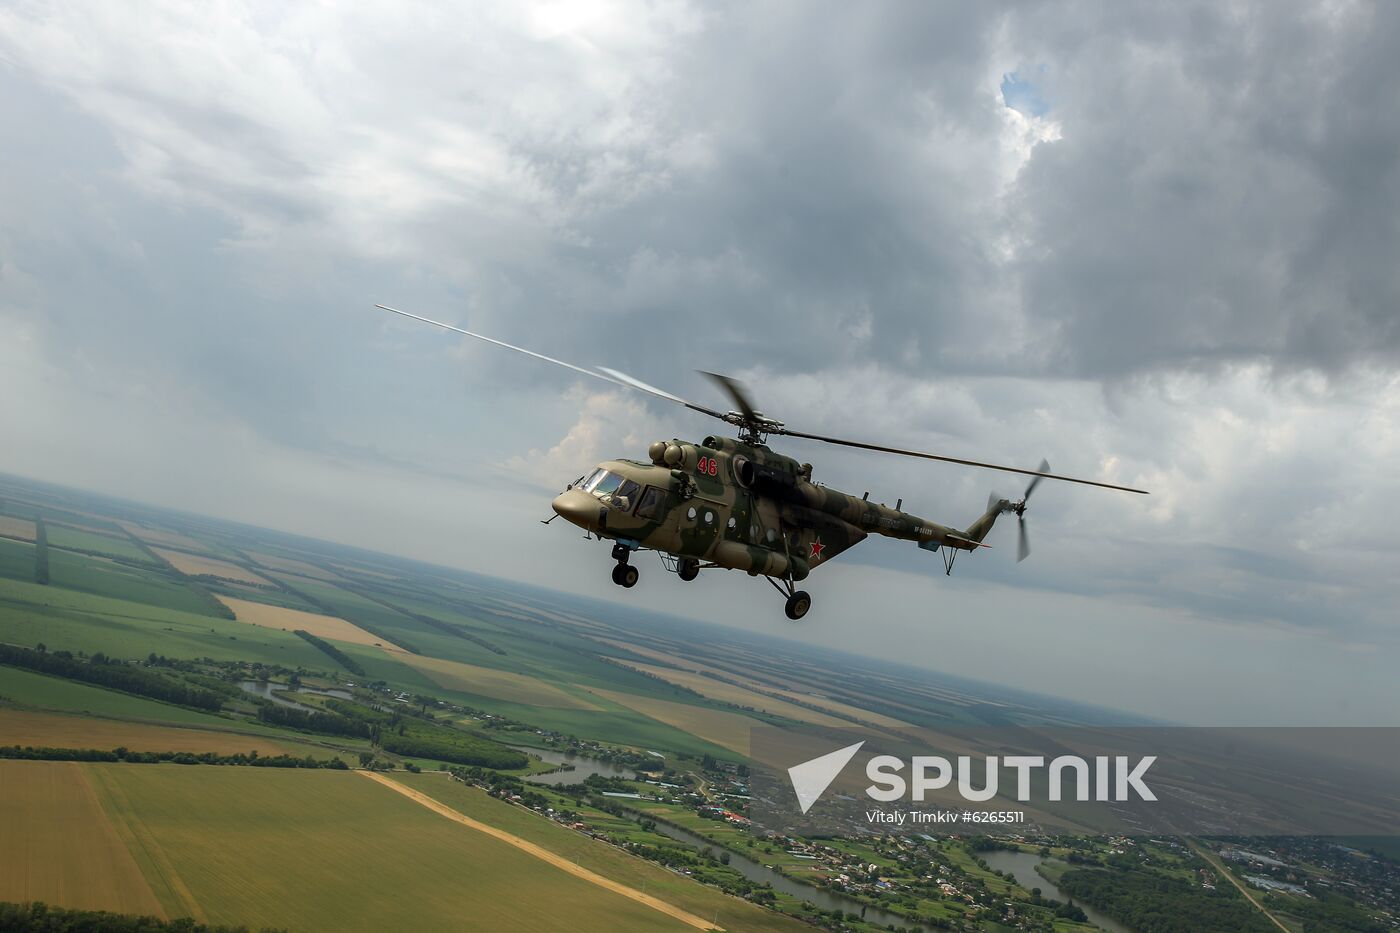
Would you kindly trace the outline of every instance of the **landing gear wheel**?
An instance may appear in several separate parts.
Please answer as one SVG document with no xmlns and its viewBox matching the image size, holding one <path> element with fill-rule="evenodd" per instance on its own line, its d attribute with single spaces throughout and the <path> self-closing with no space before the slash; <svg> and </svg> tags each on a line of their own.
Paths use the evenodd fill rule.
<svg viewBox="0 0 1400 933">
<path fill-rule="evenodd" d="M 680 579 L 684 581 L 691 581 L 697 578 L 700 569 L 698 560 L 687 558 L 683 558 L 678 563 L 677 572 Z"/>
<path fill-rule="evenodd" d="M 793 621 L 800 621 L 809 611 L 811 604 L 811 597 L 806 591 L 797 591 L 786 600 L 785 609 L 786 616 Z"/>
<path fill-rule="evenodd" d="M 639 578 L 639 572 L 636 567 L 625 564 L 618 564 L 613 570 L 612 575 L 612 579 L 614 583 L 625 588 L 630 588 L 636 585 Z"/>
</svg>

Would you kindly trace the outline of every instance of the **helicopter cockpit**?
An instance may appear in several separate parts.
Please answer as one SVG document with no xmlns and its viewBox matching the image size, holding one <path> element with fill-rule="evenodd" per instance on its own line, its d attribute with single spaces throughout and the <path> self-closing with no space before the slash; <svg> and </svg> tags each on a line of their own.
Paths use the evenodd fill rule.
<svg viewBox="0 0 1400 933">
<path fill-rule="evenodd" d="M 617 473 L 611 472 L 600 467 L 587 476 L 577 487 L 593 495 L 606 505 L 626 510 L 636 503 L 641 487 L 637 482 L 626 478 Z"/>
</svg>

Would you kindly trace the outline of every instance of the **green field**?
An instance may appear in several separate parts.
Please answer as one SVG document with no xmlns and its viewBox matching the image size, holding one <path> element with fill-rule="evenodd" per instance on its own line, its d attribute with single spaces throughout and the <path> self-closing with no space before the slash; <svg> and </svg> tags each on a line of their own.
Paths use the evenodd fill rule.
<svg viewBox="0 0 1400 933">
<path fill-rule="evenodd" d="M 35 548 L 33 544 L 0 537 L 0 578 L 6 578 L 33 582 L 35 574 Z"/>
<path fill-rule="evenodd" d="M 209 614 L 218 612 L 212 599 L 186 585 L 174 574 L 153 569 L 147 570 L 109 562 L 101 559 L 60 550 L 50 547 L 51 586 L 200 614 Z"/>
<path fill-rule="evenodd" d="M 227 727 L 232 723 L 226 718 L 157 701 L 0 664 L 0 699 L 35 708 L 68 712 L 87 712 L 105 716 L 179 724 Z"/>
<path fill-rule="evenodd" d="M 216 660 L 244 660 L 321 670 L 330 666 L 320 652 L 290 632 L 252 627 L 233 620 L 15 580 L 0 580 L 0 641 L 31 647 L 43 641 L 52 650 L 62 649 L 92 653 L 98 651 L 120 658 L 143 658 L 152 652 L 178 658 L 210 657 Z"/>
<path fill-rule="evenodd" d="M 173 916 L 190 915 L 216 923 L 301 929 L 382 930 L 496 930 L 660 931 L 693 929 L 645 906 L 574 877 L 507 844 L 454 823 L 354 773 L 237 768 L 90 765 L 102 801 L 166 912 Z"/>
<path fill-rule="evenodd" d="M 698 885 L 678 875 L 546 819 L 535 813 L 491 797 L 483 791 L 448 779 L 443 774 L 395 774 L 395 779 L 435 798 L 469 816 L 502 828 L 546 847 L 600 874 L 638 888 L 642 887 L 672 903 L 705 917 L 718 916 L 720 925 L 731 931 L 796 931 L 811 929 L 713 889 Z M 636 826 L 620 820 L 619 825 Z"/>
<path fill-rule="evenodd" d="M 150 564 L 157 563 L 150 555 L 125 537 L 110 536 L 52 524 L 47 524 L 48 543 L 54 547 L 93 552 L 104 555 Z"/>
</svg>

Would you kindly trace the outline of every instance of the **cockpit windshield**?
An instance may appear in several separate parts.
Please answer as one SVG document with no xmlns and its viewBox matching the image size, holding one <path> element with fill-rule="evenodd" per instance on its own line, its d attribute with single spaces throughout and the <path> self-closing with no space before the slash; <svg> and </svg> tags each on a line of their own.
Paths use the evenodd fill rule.
<svg viewBox="0 0 1400 933">
<path fill-rule="evenodd" d="M 594 495 L 607 504 L 615 508 L 624 507 L 630 510 L 636 503 L 640 487 L 636 482 L 626 479 L 619 474 L 610 472 L 599 468 L 588 476 L 580 485 L 582 489 Z"/>
<path fill-rule="evenodd" d="M 617 490 L 623 479 L 620 475 L 612 473 L 602 469 L 597 469 L 583 482 L 582 488 L 586 491 L 598 496 L 610 494 Z"/>
</svg>

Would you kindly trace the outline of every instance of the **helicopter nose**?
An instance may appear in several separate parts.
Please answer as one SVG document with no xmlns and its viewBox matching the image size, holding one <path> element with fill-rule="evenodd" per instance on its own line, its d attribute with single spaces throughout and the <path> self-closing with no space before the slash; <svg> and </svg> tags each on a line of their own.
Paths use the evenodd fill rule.
<svg viewBox="0 0 1400 933">
<path fill-rule="evenodd" d="M 572 489 L 564 492 L 553 500 L 552 507 L 557 514 L 575 525 L 590 530 L 595 529 L 598 523 L 601 506 L 595 497 L 579 489 Z"/>
</svg>

